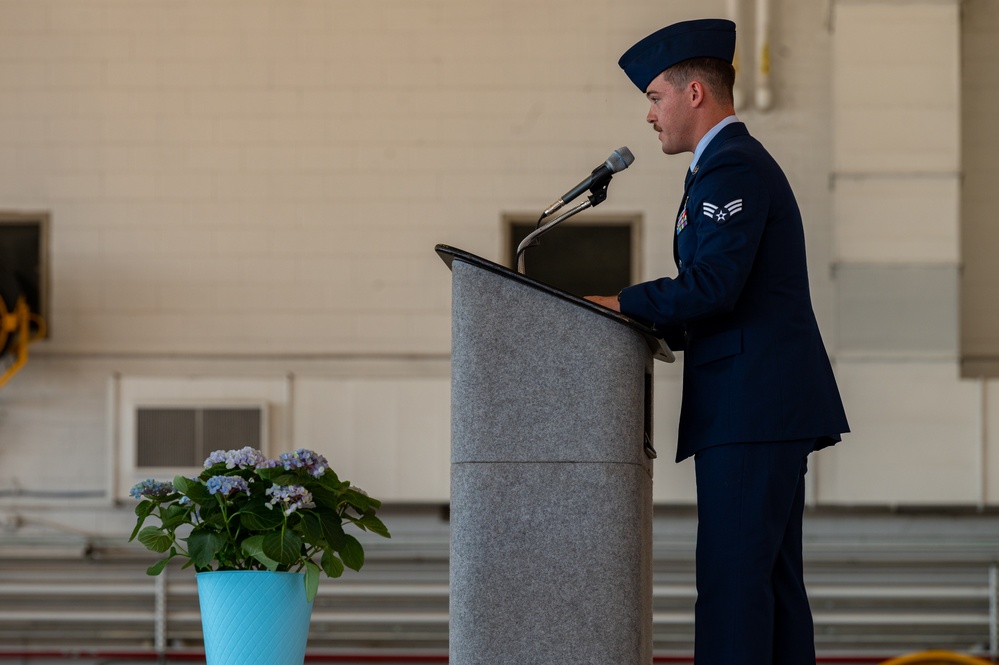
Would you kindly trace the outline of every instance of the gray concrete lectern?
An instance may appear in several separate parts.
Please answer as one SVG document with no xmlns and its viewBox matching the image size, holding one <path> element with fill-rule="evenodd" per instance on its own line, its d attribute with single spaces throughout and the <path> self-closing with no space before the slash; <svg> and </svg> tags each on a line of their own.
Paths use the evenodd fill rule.
<svg viewBox="0 0 999 665">
<path fill-rule="evenodd" d="M 453 665 L 647 665 L 652 662 L 652 410 L 653 358 L 672 361 L 672 353 L 651 330 L 623 316 L 457 249 L 439 245 L 436 250 L 453 271 L 450 611 L 449 662 Z"/>
</svg>

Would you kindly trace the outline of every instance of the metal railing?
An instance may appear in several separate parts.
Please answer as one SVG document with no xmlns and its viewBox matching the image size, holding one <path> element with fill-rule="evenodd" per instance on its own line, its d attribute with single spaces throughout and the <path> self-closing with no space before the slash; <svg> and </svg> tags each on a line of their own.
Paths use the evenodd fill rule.
<svg viewBox="0 0 999 665">
<path fill-rule="evenodd" d="M 847 547 L 814 546 L 806 550 L 806 573 L 815 622 L 817 650 L 826 658 L 888 657 L 922 649 L 945 649 L 999 660 L 999 566 L 987 547 L 974 552 L 930 547 L 918 552 L 879 549 L 865 542 Z M 68 559 L 0 558 L 0 653 L 37 649 L 129 650 L 166 656 L 201 648 L 201 629 L 197 593 L 192 571 L 170 567 L 158 578 L 145 575 L 150 559 L 136 549 L 91 550 L 89 557 Z M 366 545 L 367 559 L 363 572 L 321 582 L 312 617 L 309 653 L 395 649 L 416 653 L 446 653 L 448 636 L 448 541 L 440 536 L 423 542 L 405 541 Z M 681 658 L 693 653 L 693 553 L 689 545 L 656 548 L 653 580 L 653 637 L 656 654 Z"/>
</svg>

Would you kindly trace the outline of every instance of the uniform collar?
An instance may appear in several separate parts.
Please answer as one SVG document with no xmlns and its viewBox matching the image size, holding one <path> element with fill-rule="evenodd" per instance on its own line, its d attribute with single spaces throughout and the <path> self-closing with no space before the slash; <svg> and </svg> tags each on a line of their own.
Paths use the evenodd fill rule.
<svg viewBox="0 0 999 665">
<path fill-rule="evenodd" d="M 723 129 L 730 124 L 738 122 L 738 118 L 733 114 L 726 117 L 719 122 L 704 135 L 697 144 L 691 164 L 689 168 L 689 172 L 696 172 L 699 161 L 708 145 L 717 135 Z"/>
</svg>

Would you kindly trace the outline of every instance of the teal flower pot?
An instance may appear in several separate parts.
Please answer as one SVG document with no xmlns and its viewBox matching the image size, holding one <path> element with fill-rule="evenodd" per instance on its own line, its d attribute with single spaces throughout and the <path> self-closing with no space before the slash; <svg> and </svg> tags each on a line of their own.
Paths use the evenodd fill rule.
<svg viewBox="0 0 999 665">
<path fill-rule="evenodd" d="M 313 604 L 306 601 L 304 575 L 300 573 L 257 571 L 217 571 L 196 574 L 204 637 L 207 665 L 303 665 Z"/>
</svg>

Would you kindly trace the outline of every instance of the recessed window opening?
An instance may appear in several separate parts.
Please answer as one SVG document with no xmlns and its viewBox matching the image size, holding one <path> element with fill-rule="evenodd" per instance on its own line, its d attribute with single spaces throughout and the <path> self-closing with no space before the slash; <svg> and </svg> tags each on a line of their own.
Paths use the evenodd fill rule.
<svg viewBox="0 0 999 665">
<path fill-rule="evenodd" d="M 540 245 L 528 248 L 525 253 L 525 272 L 527 276 L 577 296 L 613 294 L 638 281 L 640 273 L 639 258 L 640 215 L 608 215 L 568 220 L 551 229 L 540 238 Z M 506 265 L 514 270 L 516 251 L 519 243 L 536 228 L 536 218 L 525 215 L 506 215 L 503 220 Z"/>
</svg>

